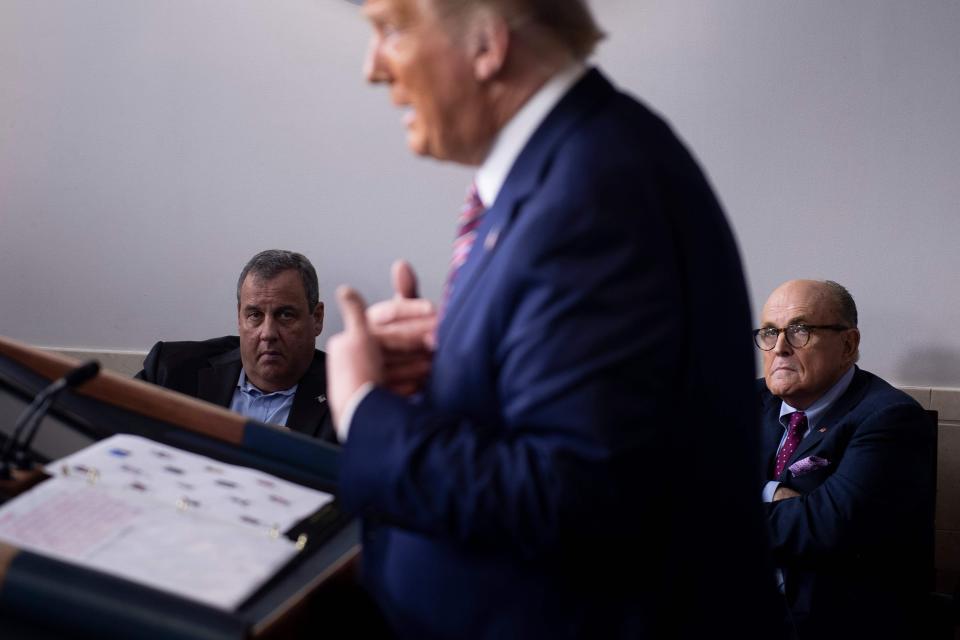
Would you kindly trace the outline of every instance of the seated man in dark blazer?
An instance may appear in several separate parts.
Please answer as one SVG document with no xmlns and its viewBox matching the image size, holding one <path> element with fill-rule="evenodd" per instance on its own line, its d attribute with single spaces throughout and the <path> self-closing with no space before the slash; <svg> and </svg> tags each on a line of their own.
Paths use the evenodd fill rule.
<svg viewBox="0 0 960 640">
<path fill-rule="evenodd" d="M 302 254 L 281 250 L 266 250 L 254 256 L 241 271 L 237 286 L 239 336 L 227 336 L 204 341 L 158 342 L 151 349 L 137 378 L 223 406 L 262 422 L 283 425 L 292 430 L 336 442 L 326 399 L 325 354 L 315 348 L 315 341 L 322 329 L 325 305 L 319 300 L 318 279 L 313 265 Z"/>
<path fill-rule="evenodd" d="M 764 382 L 761 386 L 763 463 L 769 481 L 764 489 L 775 565 L 800 638 L 914 638 L 917 612 L 930 564 L 932 536 L 932 442 L 923 409 L 914 400 L 876 376 L 857 367 L 859 340 L 856 306 L 850 293 L 838 283 L 798 280 L 785 283 L 773 292 L 763 307 L 761 328 L 755 331 L 756 345 L 763 351 Z"/>
</svg>

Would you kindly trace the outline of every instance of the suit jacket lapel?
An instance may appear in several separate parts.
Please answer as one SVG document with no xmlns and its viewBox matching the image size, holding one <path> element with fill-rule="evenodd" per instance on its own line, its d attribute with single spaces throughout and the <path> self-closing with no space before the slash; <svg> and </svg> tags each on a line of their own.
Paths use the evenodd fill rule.
<svg viewBox="0 0 960 640">
<path fill-rule="evenodd" d="M 536 190 L 549 166 L 549 162 L 556 148 L 565 137 L 568 131 L 593 109 L 602 104 L 603 98 L 612 96 L 615 92 L 612 86 L 595 68 L 585 74 L 558 103 L 536 130 L 514 163 L 495 202 L 487 211 L 477 231 L 476 240 L 465 263 L 457 274 L 453 292 L 438 331 L 438 344 L 443 343 L 460 310 L 490 259 L 504 238 L 520 211 L 525 200 Z"/>
<path fill-rule="evenodd" d="M 201 399 L 228 408 L 231 404 L 242 365 L 239 348 L 210 359 L 210 367 L 198 370 L 198 383 L 197 396 Z"/>
<path fill-rule="evenodd" d="M 789 460 L 787 466 L 807 456 L 821 441 L 828 433 L 842 421 L 865 396 L 868 378 L 858 367 L 849 386 L 842 396 L 837 399 L 817 425 L 811 425 L 812 432 L 803 439 Z"/>
<path fill-rule="evenodd" d="M 319 432 L 329 411 L 325 393 L 326 388 L 325 371 L 325 356 L 320 352 L 316 352 L 310 368 L 298 385 L 291 410 L 287 420 L 287 428 L 312 436 L 321 437 L 328 435 Z"/>
<path fill-rule="evenodd" d="M 477 232 L 476 239 L 466 261 L 457 273 L 453 291 L 446 308 L 438 333 L 438 343 L 442 343 L 457 313 L 462 307 L 462 301 L 475 285 L 475 281 L 482 272 L 503 236 L 505 236 L 516 211 L 515 202 L 499 196 L 495 204 L 485 213 Z"/>
<path fill-rule="evenodd" d="M 818 445 L 825 435 L 825 432 L 815 429 L 805 437 L 799 444 L 797 448 L 788 460 L 785 466 L 780 479 L 785 479 L 789 466 L 798 460 L 802 459 L 806 453 L 812 450 Z"/>
</svg>

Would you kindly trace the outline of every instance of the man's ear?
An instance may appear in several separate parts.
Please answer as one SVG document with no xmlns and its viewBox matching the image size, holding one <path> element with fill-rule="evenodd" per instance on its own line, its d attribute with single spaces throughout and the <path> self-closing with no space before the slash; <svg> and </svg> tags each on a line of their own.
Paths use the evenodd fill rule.
<svg viewBox="0 0 960 640">
<path fill-rule="evenodd" d="M 852 329 L 844 332 L 843 336 L 844 352 L 844 357 L 851 362 L 856 361 L 860 339 L 860 334 L 857 328 Z"/>
<path fill-rule="evenodd" d="M 490 80 L 500 72 L 505 63 L 510 43 L 510 30 L 506 20 L 494 10 L 489 8 L 479 8 L 472 17 L 468 37 L 473 61 L 474 75 L 477 80 L 483 82 Z"/>
<path fill-rule="evenodd" d="M 312 315 L 315 326 L 315 336 L 319 336 L 321 332 L 323 327 L 324 315 L 324 305 L 322 301 L 317 304 Z"/>
</svg>

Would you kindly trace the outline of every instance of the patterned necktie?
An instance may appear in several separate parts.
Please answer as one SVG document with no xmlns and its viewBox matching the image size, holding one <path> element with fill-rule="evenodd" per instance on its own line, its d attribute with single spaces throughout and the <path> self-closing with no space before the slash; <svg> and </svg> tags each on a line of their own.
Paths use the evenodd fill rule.
<svg viewBox="0 0 960 640">
<path fill-rule="evenodd" d="M 785 467 L 787 462 L 796 450 L 804 435 L 807 429 L 807 420 L 804 411 L 796 411 L 791 415 L 788 427 L 788 433 L 786 438 L 777 457 L 773 479 L 779 478 Z"/>
<path fill-rule="evenodd" d="M 474 183 L 470 186 L 458 220 L 458 229 L 453 248 L 453 253 L 450 264 L 450 268 L 444 289 L 441 310 L 442 315 L 452 294 L 455 278 L 460 269 L 467 260 L 477 234 L 477 230 L 485 210 Z"/>
</svg>

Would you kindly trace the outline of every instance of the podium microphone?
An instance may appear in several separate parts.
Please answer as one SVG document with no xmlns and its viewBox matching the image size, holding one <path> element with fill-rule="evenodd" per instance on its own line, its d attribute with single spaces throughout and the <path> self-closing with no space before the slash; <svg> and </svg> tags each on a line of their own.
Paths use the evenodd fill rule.
<svg viewBox="0 0 960 640">
<path fill-rule="evenodd" d="M 100 366 L 99 361 L 91 360 L 69 371 L 62 377 L 56 380 L 37 394 L 32 402 L 19 417 L 0 459 L 0 479 L 11 479 L 11 462 L 16 462 L 16 469 L 28 469 L 31 464 L 29 449 L 41 421 L 52 405 L 57 395 L 67 388 L 78 386 L 99 374 Z M 26 437 L 22 444 L 18 444 L 22 432 Z"/>
</svg>

